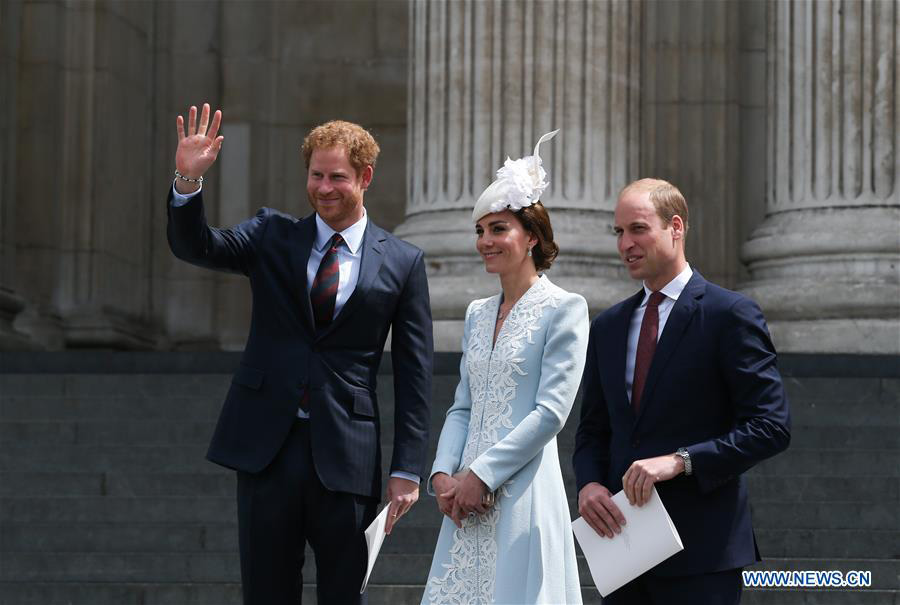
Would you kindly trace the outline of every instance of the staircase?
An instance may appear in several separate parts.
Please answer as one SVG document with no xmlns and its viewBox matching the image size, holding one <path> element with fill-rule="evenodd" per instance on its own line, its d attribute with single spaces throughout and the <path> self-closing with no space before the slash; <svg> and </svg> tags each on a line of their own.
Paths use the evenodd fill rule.
<svg viewBox="0 0 900 605">
<path fill-rule="evenodd" d="M 205 449 L 238 356 L 231 354 L 0 353 L 0 603 L 7 605 L 229 605 L 241 602 L 233 474 L 204 460 Z M 900 604 L 900 371 L 896 358 L 876 358 L 851 366 L 837 356 L 787 358 L 782 363 L 795 420 L 791 450 L 754 470 L 749 477 L 755 527 L 765 561 L 755 568 L 763 570 L 871 570 L 872 588 L 835 590 L 746 589 L 744 604 Z M 425 494 L 385 543 L 370 583 L 370 604 L 419 603 L 440 521 L 434 501 Z M 434 385 L 433 444 L 457 380 L 458 356 L 438 355 Z M 379 393 L 383 416 L 385 459 L 389 459 L 392 406 L 390 362 L 380 376 Z M 575 508 L 570 458 L 576 421 L 574 415 L 558 439 L 573 512 Z M 584 561 L 580 561 L 585 603 L 601 603 Z M 309 556 L 303 576 L 314 582 L 314 561 Z M 306 587 L 305 603 L 315 603 L 313 584 Z"/>
</svg>

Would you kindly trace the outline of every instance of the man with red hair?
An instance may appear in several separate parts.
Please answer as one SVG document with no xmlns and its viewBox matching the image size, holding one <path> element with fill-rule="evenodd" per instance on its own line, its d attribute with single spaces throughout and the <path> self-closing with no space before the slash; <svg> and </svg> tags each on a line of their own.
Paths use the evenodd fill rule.
<svg viewBox="0 0 900 605">
<path fill-rule="evenodd" d="M 376 377 L 387 335 L 391 330 L 395 396 L 394 445 L 386 496 L 389 503 L 387 530 L 416 502 L 427 448 L 433 348 L 429 297 L 422 251 L 382 230 L 369 220 L 362 199 L 372 180 L 379 148 L 373 137 L 359 125 L 337 120 L 316 127 L 304 141 L 303 154 L 307 169 L 307 197 L 315 212 L 301 220 L 265 207 L 237 226 L 221 229 L 207 226 L 200 189 L 203 175 L 215 161 L 224 139 L 218 135 L 222 112 L 216 111 L 210 124 L 210 107 L 204 104 L 198 125 L 196 107 L 190 109 L 187 133 L 179 115 L 175 180 L 168 204 L 168 240 L 175 256 L 206 268 L 246 274 L 253 294 L 252 324 L 246 347 L 223 407 L 207 456 L 212 461 L 236 470 L 240 551 L 244 604 L 295 605 L 302 599 L 304 548 L 308 542 L 316 555 L 318 603 L 363 603 L 367 598 L 359 593 L 368 560 L 363 531 L 374 518 L 381 491 L 380 419 L 376 395 Z"/>
</svg>

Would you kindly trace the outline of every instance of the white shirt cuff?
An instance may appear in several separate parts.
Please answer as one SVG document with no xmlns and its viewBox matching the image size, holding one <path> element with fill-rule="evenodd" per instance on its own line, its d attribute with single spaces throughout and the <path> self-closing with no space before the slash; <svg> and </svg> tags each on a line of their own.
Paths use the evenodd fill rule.
<svg viewBox="0 0 900 605">
<path fill-rule="evenodd" d="M 179 193 L 175 187 L 175 183 L 173 180 L 173 198 L 171 203 L 173 207 L 179 207 L 185 205 L 188 201 L 199 193 L 202 189 L 202 184 L 201 182 L 200 187 L 197 191 L 187 194 L 183 194 Z"/>
<path fill-rule="evenodd" d="M 401 471 L 395 471 L 391 473 L 391 478 L 395 477 L 412 481 L 418 484 L 421 482 L 421 478 L 417 475 Z"/>
</svg>

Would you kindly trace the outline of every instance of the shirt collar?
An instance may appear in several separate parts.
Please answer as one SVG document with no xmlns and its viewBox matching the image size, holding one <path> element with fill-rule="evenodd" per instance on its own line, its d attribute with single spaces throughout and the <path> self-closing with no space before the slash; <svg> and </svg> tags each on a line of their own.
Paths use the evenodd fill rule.
<svg viewBox="0 0 900 605">
<path fill-rule="evenodd" d="M 363 207 L 363 216 L 354 224 L 340 232 L 350 252 L 355 255 L 357 251 L 361 246 L 367 224 L 367 213 Z M 316 223 L 316 234 L 315 245 L 316 249 L 320 251 L 324 250 L 336 232 L 316 213 L 315 217 Z"/>
<path fill-rule="evenodd" d="M 665 296 L 676 301 L 688 283 L 693 273 L 689 264 L 686 264 L 685 268 L 672 280 L 660 290 Z M 652 291 L 644 284 L 643 286 L 645 294 L 641 307 L 646 305 Z"/>
</svg>

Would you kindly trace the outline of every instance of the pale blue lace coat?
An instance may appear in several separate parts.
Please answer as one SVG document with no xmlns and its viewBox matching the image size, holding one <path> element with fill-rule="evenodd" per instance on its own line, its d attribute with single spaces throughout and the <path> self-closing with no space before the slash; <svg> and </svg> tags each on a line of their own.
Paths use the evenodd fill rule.
<svg viewBox="0 0 900 605">
<path fill-rule="evenodd" d="M 485 515 L 468 519 L 459 530 L 448 518 L 444 517 L 422 603 L 461 604 L 514 603 L 520 605 L 534 603 L 582 603 L 571 522 L 555 439 L 570 413 L 582 375 L 589 331 L 588 308 L 582 296 L 559 289 L 544 275 L 520 299 L 511 310 L 492 348 L 492 339 L 501 296 L 473 301 L 467 311 L 462 349 L 461 376 L 452 407 L 448 410 L 432 471 L 451 474 L 468 467 L 498 494 L 495 506 Z"/>
</svg>

